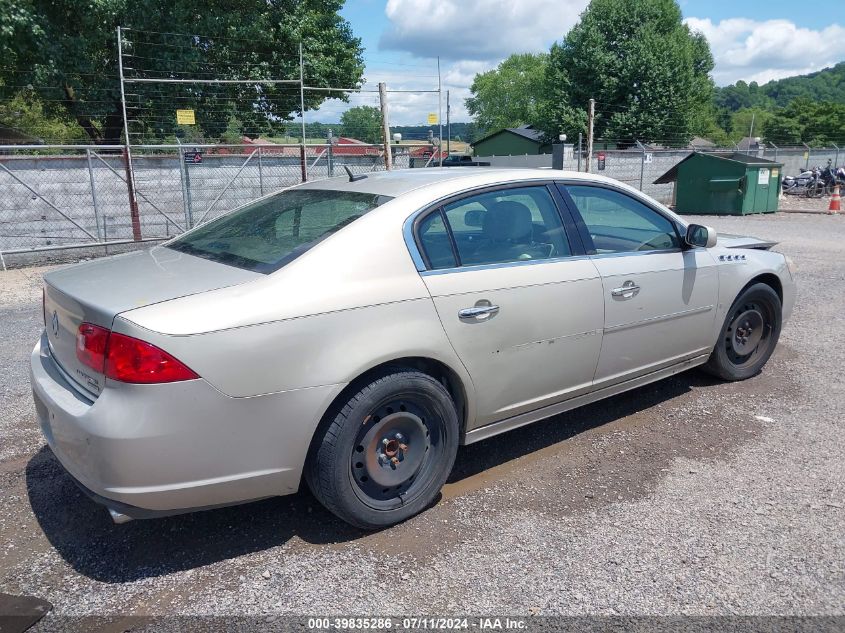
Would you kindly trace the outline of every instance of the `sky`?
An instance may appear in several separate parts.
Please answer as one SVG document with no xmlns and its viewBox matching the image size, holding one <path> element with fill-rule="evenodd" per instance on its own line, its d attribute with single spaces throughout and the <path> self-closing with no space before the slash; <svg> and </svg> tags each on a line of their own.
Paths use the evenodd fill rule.
<svg viewBox="0 0 845 633">
<path fill-rule="evenodd" d="M 381 80 L 392 90 L 437 90 L 437 59 L 439 55 L 442 88 L 449 91 L 452 121 L 470 121 L 464 102 L 475 74 L 491 69 L 512 53 L 547 51 L 553 42 L 559 41 L 576 22 L 589 0 L 348 0 L 341 12 L 364 47 L 366 88 L 375 89 Z M 795 0 L 679 0 L 686 24 L 708 37 L 715 62 L 713 77 L 717 85 L 727 85 L 740 79 L 761 82 L 818 70 L 845 59 L 845 11 L 834 11 L 830 2 L 801 7 Z M 439 112 L 438 94 L 397 92 L 389 94 L 390 121 L 394 125 L 425 124 L 429 113 Z M 351 96 L 349 104 L 326 102 L 314 119 L 325 121 L 338 120 L 340 112 L 353 105 L 379 105 L 375 92 Z"/>
</svg>

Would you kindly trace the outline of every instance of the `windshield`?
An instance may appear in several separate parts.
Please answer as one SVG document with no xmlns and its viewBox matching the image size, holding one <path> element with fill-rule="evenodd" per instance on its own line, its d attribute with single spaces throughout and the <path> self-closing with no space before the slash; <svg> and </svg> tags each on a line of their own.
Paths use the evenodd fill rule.
<svg viewBox="0 0 845 633">
<path fill-rule="evenodd" d="M 308 250 L 315 244 L 344 227 L 371 210 L 391 199 L 386 196 L 355 192 L 310 189 L 291 189 L 245 206 L 219 218 L 168 243 L 168 248 L 218 262 L 262 273 L 269 273 L 277 270 Z"/>
</svg>

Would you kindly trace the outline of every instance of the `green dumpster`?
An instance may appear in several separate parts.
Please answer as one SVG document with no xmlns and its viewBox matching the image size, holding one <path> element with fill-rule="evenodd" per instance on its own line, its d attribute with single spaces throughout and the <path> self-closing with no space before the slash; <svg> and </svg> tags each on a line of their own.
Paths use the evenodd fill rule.
<svg viewBox="0 0 845 633">
<path fill-rule="evenodd" d="M 694 152 L 656 180 L 655 184 L 675 183 L 673 199 L 676 212 L 683 214 L 720 214 L 743 215 L 755 213 L 771 213 L 777 211 L 782 168 L 782 164 L 736 152 L 705 153 Z"/>
</svg>

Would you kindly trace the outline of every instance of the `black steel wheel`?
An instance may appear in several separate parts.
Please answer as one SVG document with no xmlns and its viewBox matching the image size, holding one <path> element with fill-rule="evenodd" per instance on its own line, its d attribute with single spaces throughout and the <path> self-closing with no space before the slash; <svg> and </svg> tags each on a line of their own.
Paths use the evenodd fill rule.
<svg viewBox="0 0 845 633">
<path fill-rule="evenodd" d="M 431 376 L 409 368 L 393 368 L 359 390 L 326 418 L 319 443 L 315 440 L 306 468 L 306 479 L 313 493 L 329 510 L 353 525 L 366 529 L 377 529 L 397 523 L 423 510 L 433 501 L 452 469 L 458 445 L 458 422 L 454 404 L 447 390 Z"/>
<path fill-rule="evenodd" d="M 782 309 L 781 302 L 776 292 L 767 284 L 757 283 L 744 290 L 731 307 L 726 317 L 720 338 L 703 369 L 725 380 L 742 380 L 757 374 L 773 353 L 779 337 L 782 320 Z"/>
</svg>

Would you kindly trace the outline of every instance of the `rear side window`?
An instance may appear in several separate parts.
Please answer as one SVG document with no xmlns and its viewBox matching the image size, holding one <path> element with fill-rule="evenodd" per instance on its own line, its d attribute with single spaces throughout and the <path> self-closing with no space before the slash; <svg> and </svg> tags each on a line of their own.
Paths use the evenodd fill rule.
<svg viewBox="0 0 845 633">
<path fill-rule="evenodd" d="M 222 263 L 258 272 L 267 273 L 277 270 L 308 250 L 315 244 L 387 201 L 389 197 L 358 192 L 292 189 L 253 203 L 202 226 L 167 244 L 169 248 Z"/>
<path fill-rule="evenodd" d="M 419 242 L 432 269 L 462 266 L 540 260 L 568 256 L 571 251 L 555 202 L 545 185 L 504 189 L 468 196 L 447 205 L 426 217 L 418 227 Z"/>
<path fill-rule="evenodd" d="M 680 241 L 673 223 L 658 212 L 626 194 L 610 189 L 586 185 L 567 185 L 566 190 L 570 195 L 590 234 L 597 254 L 608 253 L 661 250 L 680 248 Z"/>
</svg>

